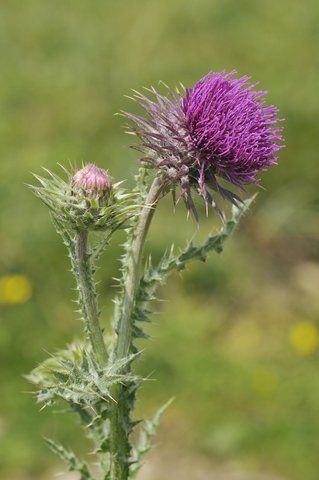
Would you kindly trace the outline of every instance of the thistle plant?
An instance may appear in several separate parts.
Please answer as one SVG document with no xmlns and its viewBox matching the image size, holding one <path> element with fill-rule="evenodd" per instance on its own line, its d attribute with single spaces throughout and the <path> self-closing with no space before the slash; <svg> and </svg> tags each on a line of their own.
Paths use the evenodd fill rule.
<svg viewBox="0 0 319 480">
<path fill-rule="evenodd" d="M 171 401 L 169 401 L 150 419 L 138 421 L 133 417 L 136 394 L 144 379 L 135 373 L 134 363 L 142 354 L 137 340 L 149 338 L 142 325 L 151 320 L 150 304 L 156 300 L 157 289 L 171 273 L 185 269 L 194 260 L 205 261 L 209 254 L 222 252 L 225 243 L 250 205 L 253 198 L 242 199 L 246 184 L 258 184 L 258 174 L 277 162 L 277 152 L 282 146 L 282 128 L 277 117 L 277 109 L 264 103 L 265 92 L 255 90 L 248 77 L 236 78 L 236 72 L 208 74 L 191 88 L 167 89 L 165 94 L 158 93 L 154 88 L 146 89 L 145 94 L 135 92 L 133 98 L 144 111 L 144 115 L 121 112 L 128 122 L 128 130 L 139 138 L 139 142 L 132 147 L 143 153 L 132 191 L 125 191 L 119 182 L 114 184 L 106 171 L 91 164 L 69 171 L 63 168 L 64 179 L 48 171 L 44 177 L 36 176 L 39 184 L 32 187 L 36 195 L 49 207 L 53 223 L 67 248 L 78 293 L 77 299 L 85 333 L 82 341 L 58 352 L 38 366 L 28 377 L 38 386 L 37 400 L 47 406 L 62 400 L 67 403 L 71 411 L 78 414 L 86 433 L 93 444 L 95 459 L 93 466 L 79 459 L 72 451 L 53 440 L 47 440 L 49 447 L 65 461 L 69 470 L 78 472 L 80 480 L 127 480 L 135 477 L 143 464 L 162 414 Z M 195 203 L 194 194 L 205 203 L 207 212 L 212 206 L 222 220 L 221 229 L 199 244 L 188 242 L 178 251 L 170 247 L 156 265 L 144 257 L 144 246 L 158 203 L 170 192 L 176 205 L 181 198 L 198 223 L 200 219 Z M 125 232 L 118 294 L 116 298 L 114 315 L 110 322 L 113 334 L 111 339 L 106 338 L 100 319 L 95 274 L 101 255 L 119 229 Z M 232 204 L 232 214 L 227 219 L 222 206 L 227 200 Z M 140 435 L 131 436 L 136 427 Z"/>
</svg>

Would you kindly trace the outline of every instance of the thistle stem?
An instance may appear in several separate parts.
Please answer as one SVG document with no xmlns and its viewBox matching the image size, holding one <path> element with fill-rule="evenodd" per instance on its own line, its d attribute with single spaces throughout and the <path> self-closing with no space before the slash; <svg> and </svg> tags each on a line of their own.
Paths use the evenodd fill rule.
<svg viewBox="0 0 319 480">
<path fill-rule="evenodd" d="M 153 218 L 159 197 L 163 188 L 163 181 L 157 176 L 151 186 L 134 233 L 132 244 L 128 259 L 126 277 L 124 288 L 124 296 L 123 303 L 117 336 L 117 343 L 115 349 L 115 358 L 118 360 L 124 358 L 130 354 L 130 350 L 132 338 L 132 324 L 131 319 L 132 311 L 134 306 L 136 293 L 139 282 L 141 264 L 145 242 L 150 225 Z"/>
<path fill-rule="evenodd" d="M 132 315 L 137 289 L 139 284 L 141 265 L 145 241 L 158 201 L 163 189 L 163 181 L 157 176 L 151 186 L 134 232 L 131 247 L 128 254 L 126 276 L 124 286 L 123 300 L 117 332 L 117 340 L 113 351 L 114 361 L 120 360 L 126 357 L 131 353 L 133 328 Z M 130 424 L 130 405 L 127 397 L 128 393 L 125 386 L 117 385 L 113 393 L 115 402 L 112 404 L 110 421 L 111 431 L 110 442 L 111 464 L 111 480 L 127 480 L 129 473 L 129 459 L 130 453 L 129 432 L 126 427 Z"/>
<path fill-rule="evenodd" d="M 88 231 L 82 230 L 77 234 L 76 243 L 76 266 L 77 276 L 83 315 L 87 328 L 89 337 L 96 360 L 100 367 L 102 367 L 106 364 L 107 358 L 107 352 L 102 333 L 99 321 L 99 311 L 97 301 L 97 294 L 96 294 L 90 257 L 88 250 Z"/>
</svg>

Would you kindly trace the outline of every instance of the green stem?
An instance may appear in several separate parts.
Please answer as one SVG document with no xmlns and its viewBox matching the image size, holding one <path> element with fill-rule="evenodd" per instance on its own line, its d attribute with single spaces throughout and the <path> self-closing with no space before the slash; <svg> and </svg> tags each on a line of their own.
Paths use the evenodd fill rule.
<svg viewBox="0 0 319 480">
<path fill-rule="evenodd" d="M 127 266 L 126 277 L 124 287 L 124 295 L 117 335 L 117 343 L 115 349 L 115 359 L 118 360 L 126 357 L 130 354 L 130 350 L 132 338 L 132 326 L 131 317 L 134 305 L 137 288 L 139 283 L 141 263 L 142 259 L 144 246 L 146 238 L 155 210 L 158 200 L 163 188 L 163 182 L 158 176 L 153 181 L 140 216 L 139 221 L 134 232 L 131 248 L 129 254 Z"/>
<path fill-rule="evenodd" d="M 88 252 L 88 232 L 83 230 L 78 233 L 76 240 L 76 255 L 77 271 L 78 285 L 82 304 L 83 316 L 87 326 L 89 337 L 95 357 L 100 367 L 102 367 L 106 364 L 107 358 L 107 352 L 102 333 L 99 321 L 99 311 L 97 303 L 97 298 L 90 259 L 90 255 Z"/>
<path fill-rule="evenodd" d="M 123 302 L 121 306 L 121 314 L 118 325 L 116 346 L 114 348 L 114 361 L 122 359 L 128 356 L 131 352 L 133 327 L 132 322 L 132 314 L 134 306 L 136 294 L 140 278 L 141 263 L 143 255 L 144 246 L 148 231 L 159 199 L 163 189 L 163 181 L 157 176 L 153 182 L 147 196 L 145 204 L 140 215 L 139 220 L 134 232 L 130 250 L 128 254 L 126 276 L 124 286 Z M 127 480 L 129 473 L 129 465 L 130 447 L 129 438 L 130 430 L 130 403 L 128 398 L 131 393 L 123 386 L 118 385 L 114 389 L 113 395 L 115 402 L 112 404 L 110 421 L 111 425 L 110 450 L 111 456 L 111 480 Z"/>
</svg>

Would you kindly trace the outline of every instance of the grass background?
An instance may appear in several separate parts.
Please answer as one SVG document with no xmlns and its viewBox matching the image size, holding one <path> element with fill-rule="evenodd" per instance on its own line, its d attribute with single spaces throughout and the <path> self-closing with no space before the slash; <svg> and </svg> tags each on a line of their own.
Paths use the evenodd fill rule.
<svg viewBox="0 0 319 480">
<path fill-rule="evenodd" d="M 123 95 L 162 80 L 174 86 L 181 80 L 188 87 L 209 70 L 236 69 L 242 74 L 249 74 L 269 91 L 269 101 L 277 105 L 286 120 L 286 144 L 279 165 L 263 176 L 263 187 L 253 208 L 221 257 L 212 257 L 206 265 L 194 265 L 181 277 L 173 276 L 161 295 L 169 301 L 160 305 L 161 314 L 150 328 L 155 340 L 146 346 L 146 360 L 140 369 L 146 373 L 153 371 L 158 381 L 147 384 L 140 397 L 139 410 L 149 413 L 170 396 L 177 396 L 162 426 L 162 445 L 168 446 L 177 462 L 181 451 L 188 456 L 199 454 L 214 465 L 234 465 L 243 469 L 278 475 L 290 480 L 318 480 L 319 463 L 319 342 L 318 163 L 319 139 L 317 130 L 319 110 L 318 79 L 319 5 L 317 1 L 273 0 L 134 0 L 54 0 L 11 0 L 0 4 L 0 138 L 1 172 L 0 295 L 1 305 L 0 328 L 0 477 L 4 480 L 50 479 L 57 460 L 47 451 L 41 436 L 50 436 L 84 449 L 76 421 L 61 412 L 40 412 L 31 395 L 24 392 L 32 389 L 23 377 L 36 363 L 80 333 L 81 324 L 76 319 L 70 299 L 72 284 L 65 252 L 49 221 L 48 213 L 23 185 L 31 181 L 30 171 L 39 171 L 41 165 L 56 170 L 56 162 L 93 161 L 110 170 L 115 179 L 131 178 L 137 167 L 137 156 L 126 148 L 129 143 L 114 112 L 135 108 Z M 169 242 L 181 243 L 197 229 L 180 207 L 174 216 L 170 202 L 163 202 L 155 220 L 149 244 L 157 256 Z M 105 325 L 111 313 L 112 277 L 117 274 L 119 248 L 115 241 L 103 261 L 100 290 Z M 209 231 L 216 223 L 212 215 L 202 220 L 200 236 Z"/>
</svg>

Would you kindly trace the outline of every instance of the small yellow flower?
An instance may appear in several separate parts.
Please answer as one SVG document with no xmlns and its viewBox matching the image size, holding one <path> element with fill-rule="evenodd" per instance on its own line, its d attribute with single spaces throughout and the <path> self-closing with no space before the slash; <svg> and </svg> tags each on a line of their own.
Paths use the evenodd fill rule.
<svg viewBox="0 0 319 480">
<path fill-rule="evenodd" d="M 24 303 L 29 300 L 32 294 L 32 287 L 30 282 L 27 277 L 21 274 L 11 274 L 0 277 L 0 304 L 5 305 L 11 305 Z"/>
<path fill-rule="evenodd" d="M 318 329 L 315 324 L 309 321 L 303 321 L 294 325 L 291 329 L 289 336 L 290 343 L 293 348 L 298 354 L 303 355 L 307 355 L 312 353 L 316 351 L 319 345 L 319 333 Z"/>
</svg>

